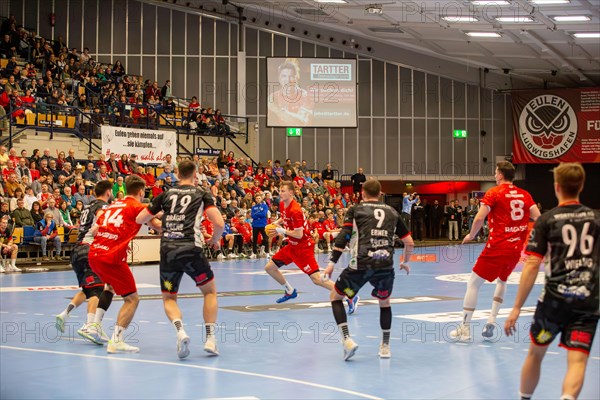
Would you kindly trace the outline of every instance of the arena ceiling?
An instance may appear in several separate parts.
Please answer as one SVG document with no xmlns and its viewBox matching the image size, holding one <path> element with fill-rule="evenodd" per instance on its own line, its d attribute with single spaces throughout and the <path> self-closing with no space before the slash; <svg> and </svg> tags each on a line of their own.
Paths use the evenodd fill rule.
<svg viewBox="0 0 600 400">
<path fill-rule="evenodd" d="M 484 5 L 472 0 L 420 0 L 416 1 L 392 0 L 369 1 L 355 0 L 296 0 L 292 1 L 272 0 L 228 1 L 218 0 L 170 0 L 180 6 L 236 15 L 240 7 L 248 17 L 245 23 L 265 26 L 265 22 L 271 19 L 285 22 L 273 24 L 268 28 L 291 34 L 290 29 L 296 22 L 315 27 L 308 34 L 311 40 L 340 46 L 345 39 L 345 46 L 360 54 L 371 54 L 375 57 L 384 58 L 378 51 L 377 42 L 462 64 L 512 76 L 540 84 L 569 87 L 592 86 L 600 84 L 600 0 L 495 0 Z M 496 37 L 469 36 L 474 32 L 482 32 Z M 578 37 L 580 33 L 597 33 L 592 37 Z M 330 39 L 328 32 L 340 34 Z M 295 35 L 302 37 L 304 32 L 294 31 Z M 366 40 L 374 45 L 362 44 Z"/>
</svg>

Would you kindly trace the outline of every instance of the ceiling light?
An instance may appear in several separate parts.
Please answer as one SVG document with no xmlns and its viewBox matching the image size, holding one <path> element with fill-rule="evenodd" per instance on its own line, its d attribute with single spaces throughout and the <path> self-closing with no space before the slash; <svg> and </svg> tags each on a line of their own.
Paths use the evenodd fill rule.
<svg viewBox="0 0 600 400">
<path fill-rule="evenodd" d="M 533 18 L 529 17 L 495 17 L 496 21 L 500 22 L 511 23 L 527 23 L 534 22 Z"/>
<path fill-rule="evenodd" d="M 589 21 L 592 19 L 588 16 L 580 15 L 565 15 L 563 16 L 556 16 L 550 17 L 556 22 L 580 22 Z"/>
<path fill-rule="evenodd" d="M 320 3 L 332 3 L 344 4 L 348 3 L 344 0 L 314 0 L 315 2 Z"/>
<path fill-rule="evenodd" d="M 478 18 L 470 16 L 444 16 L 446 17 L 442 17 L 442 19 L 448 22 L 454 22 L 452 23 L 463 22 L 478 22 L 479 20 Z"/>
<path fill-rule="evenodd" d="M 530 3 L 534 4 L 543 5 L 566 4 L 570 3 L 570 0 L 530 0 Z"/>
<path fill-rule="evenodd" d="M 511 4 L 509 1 L 505 0 L 474 0 L 470 3 L 476 6 L 507 6 Z"/>
<path fill-rule="evenodd" d="M 498 33 L 494 32 L 466 32 L 466 35 L 473 37 L 493 38 L 498 38 L 502 36 Z"/>
<path fill-rule="evenodd" d="M 574 33 L 573 36 L 577 38 L 600 38 L 600 32 L 581 32 L 577 33 Z"/>
</svg>

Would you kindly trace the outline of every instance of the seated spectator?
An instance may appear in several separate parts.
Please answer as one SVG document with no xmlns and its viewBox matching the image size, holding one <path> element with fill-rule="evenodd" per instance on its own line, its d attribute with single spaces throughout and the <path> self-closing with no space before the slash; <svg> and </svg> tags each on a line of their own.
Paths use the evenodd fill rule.
<svg viewBox="0 0 600 400">
<path fill-rule="evenodd" d="M 0 252 L 2 256 L 6 255 L 10 255 L 11 263 L 6 269 L 0 264 L 0 272 L 20 272 L 20 269 L 16 267 L 16 260 L 18 252 L 18 246 L 13 243 L 13 229 L 9 226 L 8 222 L 9 218 L 2 218 L 0 221 Z"/>
<path fill-rule="evenodd" d="M 59 207 L 54 197 L 51 197 L 48 201 L 48 206 L 45 211 L 45 213 L 51 212 L 53 214 L 55 223 L 59 226 L 65 226 L 64 222 L 60 213 Z"/>
<path fill-rule="evenodd" d="M 7 202 L 3 202 L 1 203 L 0 204 L 0 218 L 5 217 L 3 216 L 8 216 L 10 220 L 10 216 L 9 203 Z"/>
<path fill-rule="evenodd" d="M 218 133 L 222 135 L 230 135 L 231 133 L 231 129 L 229 125 L 227 124 L 225 119 L 222 115 L 220 109 L 216 109 L 215 111 L 214 118 L 213 116 L 214 123 Z"/>
<path fill-rule="evenodd" d="M 49 241 L 53 243 L 55 247 L 55 260 L 63 260 L 60 256 L 61 248 L 61 239 L 58 233 L 57 224 L 54 219 L 54 214 L 49 211 L 44 214 L 44 218 L 37 223 L 34 235 L 34 242 L 41 244 L 42 254 L 42 261 L 48 261 L 47 252 L 47 242 Z"/>
<path fill-rule="evenodd" d="M 41 221 L 44 217 L 44 212 L 39 202 L 35 201 L 32 205 L 30 212 L 35 223 L 37 226 L 37 223 Z"/>
<path fill-rule="evenodd" d="M 12 218 L 14 222 L 14 226 L 16 227 L 31 226 L 35 226 L 35 222 L 31 213 L 30 210 L 25 207 L 25 200 L 22 198 L 17 200 L 17 207 L 12 213 Z"/>
<path fill-rule="evenodd" d="M 8 180 L 5 183 L 5 192 L 7 196 L 11 197 L 15 197 L 15 191 L 18 187 L 23 193 L 25 191 L 17 179 L 17 177 L 16 173 L 12 173 L 8 176 Z"/>
<path fill-rule="evenodd" d="M 177 181 L 177 179 L 174 173 L 172 172 L 171 165 L 165 165 L 164 170 L 157 178 L 158 179 L 162 180 L 166 180 L 167 177 L 170 177 L 173 183 Z"/>
<path fill-rule="evenodd" d="M 73 195 L 72 194 L 72 190 L 70 186 L 66 186 L 62 195 L 63 203 L 66 203 L 69 210 L 71 210 L 75 205 L 77 201 Z"/>
<path fill-rule="evenodd" d="M 25 188 L 25 193 L 24 197 L 25 207 L 29 210 L 30 210 L 33 204 L 33 203 L 37 201 L 37 196 L 35 196 L 33 189 L 30 185 Z"/>
<path fill-rule="evenodd" d="M 59 211 L 62 219 L 64 223 L 65 230 L 65 234 L 69 234 L 67 233 L 74 228 L 76 228 L 75 224 L 72 222 L 70 213 L 70 209 L 68 206 L 67 202 L 62 202 L 59 208 Z"/>
<path fill-rule="evenodd" d="M 123 176 L 118 176 L 120 177 L 117 177 L 116 181 L 113 186 L 113 195 L 116 199 L 118 192 L 122 192 L 126 195 L 127 194 Z"/>
<path fill-rule="evenodd" d="M 81 201 L 77 201 L 75 207 L 71 208 L 70 215 L 71 219 L 75 224 L 76 225 L 80 226 L 80 221 L 81 213 L 83 210 L 83 204 Z"/>
<path fill-rule="evenodd" d="M 95 185 L 98 181 L 97 174 L 94 168 L 94 163 L 88 162 L 85 171 L 83 171 L 82 176 L 84 182 L 87 187 L 94 187 Z"/>
<path fill-rule="evenodd" d="M 74 197 L 76 202 L 81 201 L 84 206 L 91 204 L 91 203 L 94 199 L 95 198 L 91 195 L 87 195 L 85 185 L 81 184 L 77 186 L 77 192 L 72 196 Z"/>
</svg>

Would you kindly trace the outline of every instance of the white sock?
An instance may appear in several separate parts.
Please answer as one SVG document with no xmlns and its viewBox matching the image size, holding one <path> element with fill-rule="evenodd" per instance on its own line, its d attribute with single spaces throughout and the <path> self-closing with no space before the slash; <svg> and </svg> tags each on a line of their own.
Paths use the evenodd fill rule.
<svg viewBox="0 0 600 400">
<path fill-rule="evenodd" d="M 125 330 L 126 329 L 120 326 L 116 325 L 115 325 L 113 333 L 112 338 L 111 340 L 116 343 L 122 341 L 122 334 Z"/>
<path fill-rule="evenodd" d="M 562 394 L 560 398 L 560 400 L 575 400 L 575 397 L 571 395 L 567 394 Z"/>
<path fill-rule="evenodd" d="M 506 282 L 497 279 L 496 286 L 494 294 L 494 298 L 492 306 L 491 314 L 488 319 L 487 323 L 495 323 L 501 304 L 502 306 L 504 296 L 506 292 Z"/>
<path fill-rule="evenodd" d="M 95 317 L 95 313 L 87 313 L 87 324 L 90 324 L 94 322 Z"/>
<path fill-rule="evenodd" d="M 522 399 L 532 399 L 530 398 L 534 395 L 532 394 L 525 394 L 520 391 L 519 392 L 519 397 Z"/>
<path fill-rule="evenodd" d="M 174 326 L 178 334 L 185 334 L 185 332 L 183 328 L 183 323 L 181 319 L 176 319 L 172 321 L 172 323 Z"/>
<path fill-rule="evenodd" d="M 95 316 L 94 323 L 99 324 L 101 324 L 106 310 L 105 310 L 101 308 L 97 308 L 96 311 Z"/>
<path fill-rule="evenodd" d="M 476 308 L 479 289 L 484 282 L 484 279 L 478 276 L 476 273 L 472 272 L 468 283 L 463 304 L 463 323 L 465 326 L 469 326 L 475 307 Z"/>
<path fill-rule="evenodd" d="M 16 259 L 11 259 L 11 266 L 14 268 L 16 268 Z"/>
<path fill-rule="evenodd" d="M 205 327 L 206 333 L 207 338 L 215 335 L 216 323 L 205 323 Z"/>
<path fill-rule="evenodd" d="M 289 294 L 293 293 L 294 289 L 289 283 L 289 282 L 286 281 L 283 286 L 285 287 L 285 290 L 287 294 Z"/>
</svg>

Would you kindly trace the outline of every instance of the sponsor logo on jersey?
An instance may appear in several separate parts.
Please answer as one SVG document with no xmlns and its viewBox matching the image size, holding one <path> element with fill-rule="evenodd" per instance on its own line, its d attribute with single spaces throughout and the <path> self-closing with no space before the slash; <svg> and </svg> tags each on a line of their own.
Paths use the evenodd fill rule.
<svg viewBox="0 0 600 400">
<path fill-rule="evenodd" d="M 543 159 L 553 159 L 562 156 L 572 147 L 576 140 L 578 127 L 576 115 L 572 106 L 564 99 L 556 95 L 546 94 L 534 98 L 528 102 L 522 111 L 519 118 L 519 138 L 529 153 L 536 157 Z"/>
<path fill-rule="evenodd" d="M 349 297 L 353 297 L 355 294 L 355 292 L 350 288 L 346 288 L 345 290 L 344 288 L 344 293 Z"/>
<path fill-rule="evenodd" d="M 552 338 L 552 333 L 544 329 L 543 329 L 537 334 L 536 339 L 537 343 L 541 344 L 545 344 L 549 342 Z"/>
</svg>

